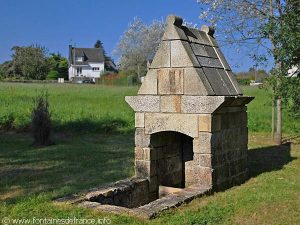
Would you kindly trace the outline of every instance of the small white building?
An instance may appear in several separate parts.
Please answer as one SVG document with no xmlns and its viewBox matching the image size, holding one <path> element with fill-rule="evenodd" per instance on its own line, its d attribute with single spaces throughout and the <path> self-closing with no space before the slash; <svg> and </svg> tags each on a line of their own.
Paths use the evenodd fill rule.
<svg viewBox="0 0 300 225">
<path fill-rule="evenodd" d="M 69 45 L 69 79 L 70 81 L 77 80 L 90 79 L 94 81 L 95 81 L 95 78 L 100 78 L 100 74 L 105 70 L 105 59 L 104 52 L 102 48 L 82 48 L 72 47 L 72 45 Z"/>
<path fill-rule="evenodd" d="M 292 68 L 288 70 L 288 74 L 287 77 L 295 77 L 299 76 L 299 70 L 297 66 L 293 66 Z"/>
</svg>

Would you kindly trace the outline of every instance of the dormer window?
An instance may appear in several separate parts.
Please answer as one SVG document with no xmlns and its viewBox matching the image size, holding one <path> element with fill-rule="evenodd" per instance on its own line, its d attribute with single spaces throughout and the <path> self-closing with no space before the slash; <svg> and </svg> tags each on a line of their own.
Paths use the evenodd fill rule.
<svg viewBox="0 0 300 225">
<path fill-rule="evenodd" d="M 79 62 L 83 62 L 83 57 L 79 56 L 81 57 L 76 57 L 76 61 Z"/>
</svg>

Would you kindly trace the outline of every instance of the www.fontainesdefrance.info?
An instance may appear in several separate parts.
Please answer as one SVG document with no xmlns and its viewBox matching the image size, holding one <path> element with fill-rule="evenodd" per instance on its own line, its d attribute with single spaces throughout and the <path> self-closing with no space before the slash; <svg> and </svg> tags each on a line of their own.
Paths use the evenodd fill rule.
<svg viewBox="0 0 300 225">
<path fill-rule="evenodd" d="M 110 219 L 106 217 L 102 218 L 95 218 L 97 219 L 91 218 L 79 218 L 75 217 L 59 218 L 39 218 L 35 217 L 31 218 L 15 218 L 5 217 L 0 220 L 1 221 L 3 225 L 14 225 L 12 224 L 20 225 L 24 224 L 51 225 L 65 225 L 72 224 L 93 225 L 111 224 L 111 220 Z"/>
</svg>

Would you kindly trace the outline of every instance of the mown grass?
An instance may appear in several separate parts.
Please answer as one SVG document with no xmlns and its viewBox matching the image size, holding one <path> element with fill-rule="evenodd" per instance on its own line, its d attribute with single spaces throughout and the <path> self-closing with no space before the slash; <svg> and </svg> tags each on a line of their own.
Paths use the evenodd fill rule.
<svg viewBox="0 0 300 225">
<path fill-rule="evenodd" d="M 0 83 L 0 128 L 4 129 L 8 127 L 17 130 L 22 130 L 29 127 L 31 118 L 31 112 L 33 105 L 33 98 L 39 94 L 43 90 L 47 90 L 49 97 L 50 109 L 55 129 L 60 130 L 70 130 L 81 131 L 85 130 L 92 131 L 99 131 L 109 129 L 113 129 L 124 128 L 122 129 L 132 128 L 134 121 L 133 112 L 124 100 L 125 95 L 136 95 L 138 87 L 109 87 L 97 85 L 48 84 L 26 84 L 4 83 Z"/>
<path fill-rule="evenodd" d="M 49 217 L 55 218 L 59 217 L 64 218 L 72 217 L 83 218 L 89 218 L 102 215 L 89 211 L 66 206 L 58 207 L 52 203 L 52 199 L 82 190 L 101 185 L 131 176 L 133 175 L 133 136 L 116 134 L 112 136 L 108 135 L 88 134 L 61 134 L 55 137 L 56 145 L 50 146 L 43 148 L 36 148 L 31 145 L 32 139 L 29 135 L 8 133 L 0 135 L 0 218 L 6 217 L 13 218 L 18 218 Z"/>
<path fill-rule="evenodd" d="M 133 112 L 124 100 L 125 95 L 136 95 L 139 87 L 124 87 L 93 85 L 52 84 L 30 84 L 0 83 L 0 130 L 6 130 L 10 129 L 19 130 L 25 130 L 30 124 L 31 116 L 31 112 L 33 105 L 33 98 L 43 90 L 47 90 L 49 95 L 50 108 L 55 130 L 92 131 L 103 132 L 119 130 L 127 131 L 133 129 L 134 125 L 134 119 Z M 254 96 L 255 100 L 248 105 L 248 124 L 250 132 L 271 132 L 271 95 L 269 91 L 265 89 L 259 89 L 256 87 L 245 87 L 243 89 L 245 95 Z M 295 121 L 284 109 L 283 114 L 283 132 L 286 134 L 297 134 L 300 129 L 300 121 Z"/>
<path fill-rule="evenodd" d="M 232 224 L 300 224 L 300 199 L 299 195 L 300 181 L 300 145 L 275 147 L 269 140 L 269 136 L 262 133 L 250 135 L 250 146 L 249 157 L 250 179 L 240 186 L 209 196 L 197 199 L 188 204 L 164 213 L 154 220 L 150 221 L 141 220 L 133 217 L 114 215 L 68 205 L 57 205 L 53 203 L 52 199 L 82 190 L 101 185 L 133 175 L 133 136 L 129 134 L 113 134 L 109 136 L 94 134 L 56 136 L 56 145 L 43 148 L 37 148 L 31 147 L 31 137 L 23 134 L 8 133 L 0 135 L 0 194 L 1 198 L 0 209 L 0 218 L 6 217 L 13 218 L 92 218 L 96 219 L 106 217 L 112 220 L 112 224 Z"/>
<path fill-rule="evenodd" d="M 271 102 L 272 96 L 270 90 L 266 89 L 258 89 L 257 87 L 243 86 L 244 95 L 253 96 L 256 98 L 248 105 L 248 127 L 251 132 L 271 132 L 271 113 L 272 109 L 271 106 Z M 290 116 L 283 106 L 282 129 L 284 134 L 298 134 L 300 129 L 300 120 L 297 120 Z"/>
</svg>

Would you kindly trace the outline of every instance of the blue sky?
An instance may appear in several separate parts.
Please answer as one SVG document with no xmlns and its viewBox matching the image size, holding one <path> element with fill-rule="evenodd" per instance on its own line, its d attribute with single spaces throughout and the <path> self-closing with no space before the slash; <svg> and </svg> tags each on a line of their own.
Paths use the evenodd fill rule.
<svg viewBox="0 0 300 225">
<path fill-rule="evenodd" d="M 149 24 L 155 19 L 165 19 L 168 14 L 175 14 L 181 16 L 187 21 L 195 23 L 200 26 L 204 23 L 199 19 L 200 12 L 200 8 L 195 0 L 90 0 L 0 0 L 0 63 L 10 59 L 11 53 L 11 47 L 17 45 L 22 46 L 34 44 L 38 44 L 46 47 L 51 52 L 59 52 L 66 57 L 68 53 L 68 45 L 76 43 L 77 47 L 92 47 L 96 40 L 99 39 L 103 42 L 106 51 L 110 56 L 121 36 L 135 16 L 139 17 L 145 23 Z M 237 52 L 236 48 L 232 47 L 223 49 L 225 55 L 228 59 L 234 71 L 245 71 L 254 64 L 243 51 Z M 271 64 L 264 69 L 270 69 Z"/>
</svg>

